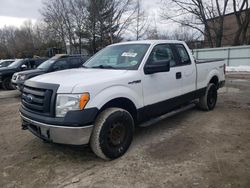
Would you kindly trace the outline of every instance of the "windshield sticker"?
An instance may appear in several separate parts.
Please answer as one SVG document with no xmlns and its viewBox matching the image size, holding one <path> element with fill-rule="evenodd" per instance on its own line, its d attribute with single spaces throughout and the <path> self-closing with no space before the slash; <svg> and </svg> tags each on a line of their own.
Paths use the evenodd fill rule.
<svg viewBox="0 0 250 188">
<path fill-rule="evenodd" d="M 136 65 L 138 62 L 134 60 L 135 61 L 131 61 L 130 64 L 132 65 Z"/>
<path fill-rule="evenodd" d="M 127 57 L 136 57 L 137 55 L 137 53 L 129 52 L 125 52 L 120 56 Z"/>
</svg>

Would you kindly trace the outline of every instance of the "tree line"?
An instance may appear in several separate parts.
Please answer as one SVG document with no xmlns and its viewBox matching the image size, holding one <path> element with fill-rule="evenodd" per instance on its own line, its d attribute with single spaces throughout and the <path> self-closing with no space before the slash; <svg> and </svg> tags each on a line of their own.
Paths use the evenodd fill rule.
<svg viewBox="0 0 250 188">
<path fill-rule="evenodd" d="M 47 0 L 43 0 L 43 5 L 40 10 L 43 20 L 33 24 L 27 20 L 20 28 L 12 27 L 5 27 L 0 30 L 0 59 L 5 58 L 18 58 L 31 57 L 34 55 L 43 56 L 47 56 L 48 48 L 55 48 L 62 49 L 62 52 L 75 53 L 83 53 L 94 54 L 107 45 L 125 40 L 158 39 L 173 39 L 184 40 L 190 44 L 205 37 L 208 41 L 210 47 L 217 47 L 221 46 L 224 32 L 224 15 L 230 12 L 234 12 L 238 28 L 233 40 L 235 45 L 244 44 L 247 40 L 247 33 L 249 29 L 250 21 L 250 13 L 248 0 L 159 0 L 158 2 L 162 5 L 159 11 L 160 13 L 161 21 L 171 21 L 166 28 L 159 28 L 157 23 L 160 19 L 150 18 L 147 11 L 142 4 L 142 0 Z M 172 22 L 179 24 L 176 29 L 168 30 L 171 26 Z M 244 15 L 239 13 L 245 11 Z"/>
</svg>

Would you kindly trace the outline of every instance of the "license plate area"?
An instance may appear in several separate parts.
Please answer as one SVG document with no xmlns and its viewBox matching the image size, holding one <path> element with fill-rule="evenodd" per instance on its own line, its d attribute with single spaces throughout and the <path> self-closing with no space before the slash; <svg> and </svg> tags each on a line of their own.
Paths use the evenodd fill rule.
<svg viewBox="0 0 250 188">
<path fill-rule="evenodd" d="M 27 126 L 30 131 L 37 136 L 44 140 L 50 141 L 50 130 L 47 128 L 42 127 L 30 124 Z"/>
</svg>

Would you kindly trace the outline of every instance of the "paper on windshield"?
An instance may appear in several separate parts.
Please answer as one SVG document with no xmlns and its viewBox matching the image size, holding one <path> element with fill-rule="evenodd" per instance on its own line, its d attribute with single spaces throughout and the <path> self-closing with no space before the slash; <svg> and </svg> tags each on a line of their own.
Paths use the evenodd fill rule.
<svg viewBox="0 0 250 188">
<path fill-rule="evenodd" d="M 136 57 L 137 55 L 137 53 L 129 52 L 124 52 L 124 54 L 123 52 L 121 56 L 126 57 Z"/>
</svg>

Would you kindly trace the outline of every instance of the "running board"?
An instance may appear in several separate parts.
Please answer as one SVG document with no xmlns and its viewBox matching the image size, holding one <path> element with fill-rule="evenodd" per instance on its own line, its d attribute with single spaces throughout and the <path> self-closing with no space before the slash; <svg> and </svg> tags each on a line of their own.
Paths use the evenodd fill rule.
<svg viewBox="0 0 250 188">
<path fill-rule="evenodd" d="M 193 108 L 197 105 L 194 103 L 192 103 L 188 105 L 178 109 L 165 114 L 158 117 L 152 119 L 143 123 L 138 125 L 140 127 L 146 127 L 151 126 L 151 125 L 159 122 L 169 117 L 173 116 L 177 114 Z"/>
</svg>

